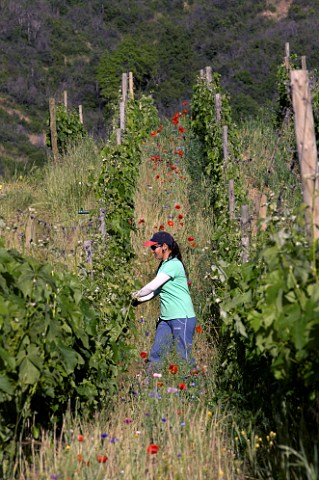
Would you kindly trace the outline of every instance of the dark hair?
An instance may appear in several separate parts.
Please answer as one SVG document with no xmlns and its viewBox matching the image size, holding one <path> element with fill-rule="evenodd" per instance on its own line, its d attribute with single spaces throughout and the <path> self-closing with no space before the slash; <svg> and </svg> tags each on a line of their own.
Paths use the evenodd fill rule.
<svg viewBox="0 0 319 480">
<path fill-rule="evenodd" d="M 183 262 L 182 257 L 179 246 L 175 240 L 173 240 L 172 245 L 168 247 L 171 249 L 171 253 L 168 259 L 169 260 L 176 258 L 181 262 L 185 271 L 186 276 L 188 279 L 188 273 L 186 268 Z M 156 274 L 156 276 L 159 270 L 162 265 L 163 261 L 161 261 L 157 269 Z"/>
</svg>

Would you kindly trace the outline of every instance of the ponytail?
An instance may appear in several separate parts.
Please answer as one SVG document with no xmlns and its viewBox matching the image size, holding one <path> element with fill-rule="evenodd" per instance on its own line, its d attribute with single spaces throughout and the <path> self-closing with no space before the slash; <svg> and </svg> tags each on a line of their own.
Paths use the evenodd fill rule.
<svg viewBox="0 0 319 480">
<path fill-rule="evenodd" d="M 168 260 L 170 260 L 174 258 L 177 258 L 182 264 L 185 271 L 186 276 L 188 279 L 188 273 L 186 268 L 183 262 L 182 257 L 179 246 L 175 240 L 174 239 L 171 248 L 171 254 Z M 161 261 L 156 272 L 156 276 L 158 272 L 162 265 L 163 261 Z"/>
</svg>

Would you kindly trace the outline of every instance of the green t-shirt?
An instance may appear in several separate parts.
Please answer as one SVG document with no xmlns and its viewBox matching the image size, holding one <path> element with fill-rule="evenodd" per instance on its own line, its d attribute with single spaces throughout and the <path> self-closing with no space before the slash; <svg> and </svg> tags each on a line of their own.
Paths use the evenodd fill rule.
<svg viewBox="0 0 319 480">
<path fill-rule="evenodd" d="M 178 318 L 190 318 L 195 317 L 195 314 L 188 287 L 186 275 L 182 262 L 176 258 L 163 261 L 158 273 L 162 272 L 171 277 L 160 289 L 160 318 L 164 320 L 170 320 Z"/>
</svg>

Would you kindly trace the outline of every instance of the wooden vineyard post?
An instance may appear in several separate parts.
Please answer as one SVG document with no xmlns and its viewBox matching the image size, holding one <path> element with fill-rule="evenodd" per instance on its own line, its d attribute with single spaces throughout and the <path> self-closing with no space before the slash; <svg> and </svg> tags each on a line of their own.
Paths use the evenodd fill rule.
<svg viewBox="0 0 319 480">
<path fill-rule="evenodd" d="M 288 72 L 289 69 L 290 71 L 290 46 L 288 42 L 285 45 L 285 56 L 284 60 L 285 66 Z"/>
<path fill-rule="evenodd" d="M 210 87 L 212 82 L 212 67 L 210 66 L 206 66 L 205 68 L 206 78 L 206 82 L 208 87 Z"/>
<path fill-rule="evenodd" d="M 220 93 L 216 93 L 215 98 L 215 115 L 216 121 L 219 125 L 221 121 L 221 116 L 222 104 L 221 97 Z"/>
<path fill-rule="evenodd" d="M 230 219 L 231 221 L 235 219 L 235 197 L 234 184 L 234 180 L 232 179 L 230 180 L 229 181 L 229 213 Z"/>
<path fill-rule="evenodd" d="M 52 97 L 50 97 L 49 102 L 50 124 L 51 145 L 52 149 L 53 157 L 54 162 L 57 163 L 58 159 L 58 150 L 57 139 L 56 118 L 56 110 L 55 99 Z"/>
<path fill-rule="evenodd" d="M 79 105 L 79 120 L 82 125 L 83 123 L 83 109 L 82 105 Z"/>
<path fill-rule="evenodd" d="M 303 70 L 307 70 L 306 57 L 307 56 L 302 56 L 301 59 L 301 69 Z"/>
<path fill-rule="evenodd" d="M 92 240 L 86 240 L 83 242 L 83 246 L 85 255 L 85 262 L 91 266 L 92 268 L 93 264 L 93 260 L 92 245 Z M 91 277 L 93 277 L 93 273 L 91 270 Z"/>
<path fill-rule="evenodd" d="M 205 77 L 204 69 L 200 69 L 200 78 L 202 81 Z"/>
<path fill-rule="evenodd" d="M 250 244 L 249 231 L 250 221 L 249 216 L 248 205 L 243 205 L 241 208 L 241 234 L 242 256 L 242 262 L 245 263 L 250 260 L 249 259 L 249 250 Z"/>
<path fill-rule="evenodd" d="M 105 214 L 105 208 L 100 208 L 99 212 L 100 226 L 101 235 L 104 237 L 105 237 L 106 233 Z"/>
<path fill-rule="evenodd" d="M 67 90 L 64 90 L 64 105 L 66 112 L 68 108 L 68 97 Z"/>
<path fill-rule="evenodd" d="M 128 82 L 128 78 L 127 73 L 122 73 L 122 102 L 126 103 L 127 99 Z"/>
<path fill-rule="evenodd" d="M 121 128 L 117 128 L 116 131 L 116 143 L 117 145 L 121 145 Z"/>
<path fill-rule="evenodd" d="M 30 211 L 27 222 L 25 232 L 25 245 L 27 250 L 30 248 L 31 244 L 36 242 L 36 231 L 35 218 L 34 214 Z"/>
<path fill-rule="evenodd" d="M 134 100 L 134 87 L 133 76 L 133 72 L 129 72 L 129 95 L 132 100 Z"/>
<path fill-rule="evenodd" d="M 121 131 L 125 129 L 125 104 L 122 100 L 122 102 L 120 102 L 120 129 Z"/>
<path fill-rule="evenodd" d="M 294 111 L 296 140 L 300 165 L 303 189 L 303 199 L 307 207 L 305 212 L 307 233 L 309 241 L 311 242 L 319 238 L 319 193 L 318 162 L 317 151 L 311 97 L 308 72 L 305 70 L 292 70 L 290 74 L 291 82 L 293 107 Z"/>
<path fill-rule="evenodd" d="M 226 126 L 223 126 L 223 150 L 224 168 L 225 168 L 227 164 L 228 160 L 228 126 L 224 125 Z"/>
<path fill-rule="evenodd" d="M 267 215 L 267 196 L 264 194 L 262 194 L 260 199 L 259 210 L 260 229 L 261 231 L 265 231 L 267 227 L 266 221 Z"/>
</svg>

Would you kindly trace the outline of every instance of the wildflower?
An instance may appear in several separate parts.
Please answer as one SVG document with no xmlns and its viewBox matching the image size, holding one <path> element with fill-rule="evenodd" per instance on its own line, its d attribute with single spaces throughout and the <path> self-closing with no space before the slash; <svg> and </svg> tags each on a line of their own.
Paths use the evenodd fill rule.
<svg viewBox="0 0 319 480">
<path fill-rule="evenodd" d="M 80 434 L 79 436 L 78 434 L 78 440 L 79 442 L 83 442 L 84 440 L 84 436 Z"/>
<path fill-rule="evenodd" d="M 192 242 L 191 245 L 191 247 L 194 247 L 192 248 L 196 247 L 196 242 Z"/>
<path fill-rule="evenodd" d="M 71 447 L 69 446 L 71 445 L 66 445 L 65 449 L 68 451 Z"/>
<path fill-rule="evenodd" d="M 108 459 L 108 457 L 104 455 L 104 456 L 102 455 L 98 455 L 97 458 L 98 462 L 101 463 L 106 463 L 106 462 Z"/>
<path fill-rule="evenodd" d="M 188 280 L 187 284 L 190 286 L 192 283 L 192 281 L 190 280 Z"/>
<path fill-rule="evenodd" d="M 179 129 L 178 127 L 179 132 L 184 133 L 185 132 L 185 128 L 180 126 Z"/>
<path fill-rule="evenodd" d="M 196 330 L 198 333 L 202 333 L 202 328 L 200 326 L 196 326 Z"/>
<path fill-rule="evenodd" d="M 184 426 L 187 424 L 185 422 L 180 422 L 182 423 L 179 425 Z"/>
<path fill-rule="evenodd" d="M 183 227 L 184 225 L 184 223 L 182 222 L 180 222 L 180 226 Z"/>
<path fill-rule="evenodd" d="M 182 104 L 186 106 L 187 104 L 188 106 L 188 102 L 187 101 L 183 101 Z"/>
<path fill-rule="evenodd" d="M 152 161 L 155 161 L 155 157 L 153 156 L 150 157 Z"/>
<path fill-rule="evenodd" d="M 195 239 L 193 238 L 195 237 L 191 236 L 189 238 L 188 236 L 188 241 L 191 242 Z"/>
<path fill-rule="evenodd" d="M 184 114 L 187 114 L 188 112 L 187 108 L 186 110 L 185 108 L 183 111 Z"/>
<path fill-rule="evenodd" d="M 180 383 L 178 386 L 179 389 L 182 390 L 186 390 L 186 384 L 184 383 Z"/>
<path fill-rule="evenodd" d="M 133 419 L 131 418 L 126 418 L 124 421 L 125 424 L 131 424 L 133 421 Z"/>
<path fill-rule="evenodd" d="M 178 217 L 179 219 L 183 219 L 184 218 L 183 214 L 179 214 Z"/>
<path fill-rule="evenodd" d="M 155 378 L 161 378 L 162 376 L 162 374 L 160 373 L 154 373 L 153 376 Z"/>
<path fill-rule="evenodd" d="M 139 218 L 138 224 L 145 223 L 145 221 L 142 217 L 140 220 Z"/>
<path fill-rule="evenodd" d="M 210 411 L 208 411 L 207 414 L 208 416 L 212 416 L 212 412 Z"/>
<path fill-rule="evenodd" d="M 177 365 L 173 364 L 170 364 L 168 369 L 171 374 L 176 374 L 178 370 L 178 369 Z"/>
<path fill-rule="evenodd" d="M 165 229 L 164 225 L 160 225 L 159 229 L 160 231 Z"/>
<path fill-rule="evenodd" d="M 157 181 L 160 177 L 161 176 L 157 174 L 155 177 L 155 178 Z"/>
<path fill-rule="evenodd" d="M 157 135 L 157 132 L 153 131 L 152 133 L 151 131 L 151 136 L 153 136 L 153 137 Z"/>
<path fill-rule="evenodd" d="M 140 431 L 136 431 L 135 433 L 135 437 L 137 437 L 142 433 Z"/>
<path fill-rule="evenodd" d="M 167 392 L 170 393 L 176 393 L 177 392 L 177 388 L 173 387 L 168 387 Z"/>
<path fill-rule="evenodd" d="M 158 388 L 159 387 L 162 387 L 163 385 L 163 381 L 162 383 L 161 381 L 157 383 Z"/>
<path fill-rule="evenodd" d="M 170 220 L 167 222 L 169 226 L 174 226 L 174 222 L 171 220 Z"/>
<path fill-rule="evenodd" d="M 103 439 L 108 437 L 108 434 L 104 433 L 102 433 L 101 436 L 102 440 Z"/>
<path fill-rule="evenodd" d="M 167 419 L 166 418 L 162 418 L 161 421 L 165 423 Z"/>
<path fill-rule="evenodd" d="M 147 357 L 147 353 L 143 351 L 141 352 L 140 353 L 140 357 L 144 359 Z"/>
<path fill-rule="evenodd" d="M 158 445 L 151 443 L 153 444 L 150 444 L 147 448 L 147 452 L 150 454 L 157 454 L 159 450 L 159 446 L 156 446 Z"/>
<path fill-rule="evenodd" d="M 175 204 L 175 209 L 179 210 L 181 207 L 181 206 L 177 204 L 176 206 Z"/>
</svg>

